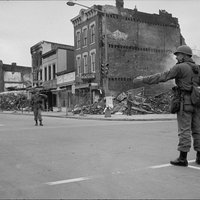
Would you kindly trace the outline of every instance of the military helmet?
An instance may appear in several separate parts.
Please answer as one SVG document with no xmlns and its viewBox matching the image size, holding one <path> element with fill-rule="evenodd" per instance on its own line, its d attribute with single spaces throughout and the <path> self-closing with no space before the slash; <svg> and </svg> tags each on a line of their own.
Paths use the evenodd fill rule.
<svg viewBox="0 0 200 200">
<path fill-rule="evenodd" d="M 192 56 L 192 49 L 188 46 L 186 45 L 182 45 L 181 47 L 180 45 L 174 53 L 175 56 L 177 53 L 182 53 L 187 55 Z"/>
</svg>

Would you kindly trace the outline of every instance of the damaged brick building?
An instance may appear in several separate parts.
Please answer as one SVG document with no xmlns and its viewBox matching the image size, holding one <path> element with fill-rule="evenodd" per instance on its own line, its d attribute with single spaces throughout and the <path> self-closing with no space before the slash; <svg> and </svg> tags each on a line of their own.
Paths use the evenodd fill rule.
<svg viewBox="0 0 200 200">
<path fill-rule="evenodd" d="M 165 11 L 159 11 L 159 15 L 140 12 L 135 8 L 134 10 L 124 9 L 117 9 L 120 15 L 113 14 L 114 19 L 110 18 L 108 25 L 110 34 L 108 35 L 109 41 L 109 61 L 110 67 L 109 86 L 110 90 L 115 90 L 115 88 L 122 90 L 132 88 L 132 78 L 142 75 L 147 75 L 165 71 L 167 68 L 172 67 L 175 62 L 171 54 L 180 45 L 185 44 L 183 37 L 181 36 L 180 29 L 177 18 L 171 17 L 173 16 Z M 157 92 L 169 87 L 171 83 L 166 84 L 162 84 L 155 86 L 146 87 L 145 94 L 152 94 L 156 91 Z M 117 17 L 118 23 L 115 22 Z"/>
<path fill-rule="evenodd" d="M 23 66 L 17 65 L 17 63 L 8 64 L 4 64 L 2 60 L 0 60 L 0 92 L 5 92 L 11 90 L 17 90 L 24 89 L 32 85 L 32 80 L 31 67 L 27 66 Z"/>
<path fill-rule="evenodd" d="M 181 34 L 180 26 L 177 19 L 165 10 L 159 10 L 159 14 L 151 14 L 138 11 L 136 7 L 133 9 L 124 8 L 124 4 L 123 0 L 116 0 L 116 6 L 106 5 L 95 5 L 90 8 L 92 9 L 81 9 L 78 16 L 75 17 L 71 20 L 74 27 L 74 36 L 76 80 L 80 80 L 76 84 L 76 90 L 81 91 L 90 91 L 93 102 L 95 97 L 101 95 L 101 90 L 105 89 L 102 81 L 101 68 L 102 63 L 105 63 L 105 54 L 107 53 L 109 67 L 108 78 L 108 87 L 110 94 L 115 96 L 121 92 L 133 88 L 132 83 L 133 78 L 140 75 L 147 75 L 164 71 L 175 64 L 176 60 L 173 58 L 172 53 L 179 45 L 185 44 L 185 40 Z M 145 95 L 151 95 L 162 92 L 172 86 L 172 82 L 151 86 L 145 86 Z"/>
</svg>

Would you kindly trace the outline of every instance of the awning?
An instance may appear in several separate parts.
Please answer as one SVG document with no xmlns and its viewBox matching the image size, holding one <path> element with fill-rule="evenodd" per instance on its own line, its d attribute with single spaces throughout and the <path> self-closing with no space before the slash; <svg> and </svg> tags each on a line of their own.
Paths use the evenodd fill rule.
<svg viewBox="0 0 200 200">
<path fill-rule="evenodd" d="M 99 88 L 98 83 L 86 83 L 84 84 L 76 85 L 75 88 L 76 89 L 88 88 L 95 89 L 99 89 L 98 86 Z"/>
<path fill-rule="evenodd" d="M 56 85 L 59 87 L 72 86 L 74 83 L 74 81 L 72 81 L 70 82 L 58 84 Z"/>
<path fill-rule="evenodd" d="M 64 88 L 60 88 L 58 89 L 59 88 L 51 90 L 51 92 L 56 93 L 62 91 L 66 91 L 68 89 Z"/>
<path fill-rule="evenodd" d="M 75 85 L 75 89 L 89 88 L 89 83 L 87 83 L 85 84 Z"/>
</svg>

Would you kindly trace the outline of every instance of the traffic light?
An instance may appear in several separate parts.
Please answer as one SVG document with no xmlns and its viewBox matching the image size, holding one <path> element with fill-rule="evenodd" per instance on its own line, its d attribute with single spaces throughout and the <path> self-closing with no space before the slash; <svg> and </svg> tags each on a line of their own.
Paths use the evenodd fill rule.
<svg viewBox="0 0 200 200">
<path fill-rule="evenodd" d="M 106 64 L 105 65 L 104 67 L 105 75 L 108 75 L 109 69 L 109 64 L 108 63 Z"/>
<path fill-rule="evenodd" d="M 105 68 L 104 64 L 101 64 L 101 73 L 102 77 L 105 77 Z"/>
<path fill-rule="evenodd" d="M 109 64 L 108 63 L 106 64 L 101 64 L 101 74 L 103 77 L 107 77 L 109 69 Z"/>
</svg>

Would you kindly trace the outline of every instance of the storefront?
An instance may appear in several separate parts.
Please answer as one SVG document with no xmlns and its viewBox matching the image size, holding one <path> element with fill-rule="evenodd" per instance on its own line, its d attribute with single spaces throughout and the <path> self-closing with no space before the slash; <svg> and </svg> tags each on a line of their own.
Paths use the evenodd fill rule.
<svg viewBox="0 0 200 200">
<path fill-rule="evenodd" d="M 74 95 L 75 91 L 74 87 L 75 83 L 75 72 L 71 72 L 71 73 L 64 74 L 57 76 L 57 88 L 51 91 L 56 95 L 57 102 L 57 106 L 60 111 L 63 107 L 67 107 L 68 109 L 72 109 L 74 105 Z"/>
</svg>

